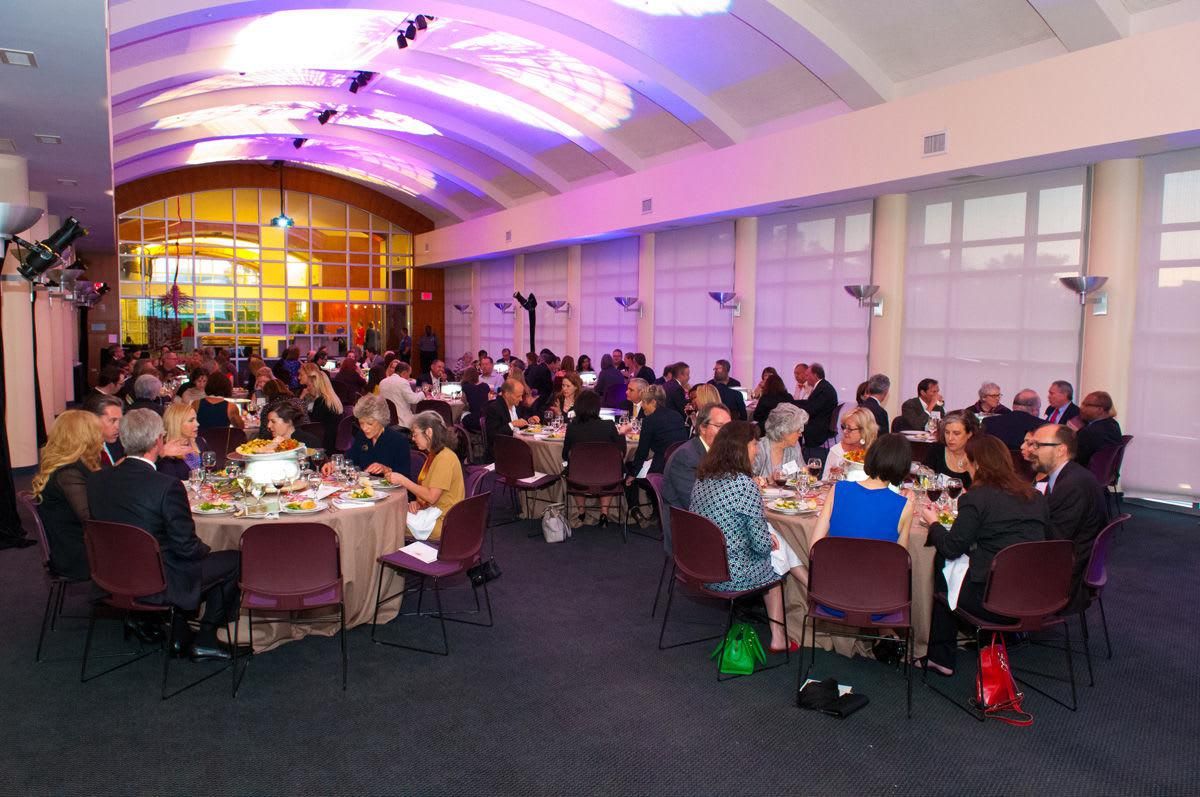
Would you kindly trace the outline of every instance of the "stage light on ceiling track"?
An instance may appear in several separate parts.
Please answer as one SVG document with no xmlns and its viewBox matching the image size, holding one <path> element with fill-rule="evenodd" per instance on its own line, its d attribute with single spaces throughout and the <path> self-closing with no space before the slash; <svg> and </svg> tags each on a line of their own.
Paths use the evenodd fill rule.
<svg viewBox="0 0 1200 797">
<path fill-rule="evenodd" d="M 402 50 L 408 48 L 408 40 L 403 33 L 397 34 L 396 42 L 398 49 Z"/>
<path fill-rule="evenodd" d="M 337 111 L 332 109 L 326 109 L 319 114 L 317 118 L 320 125 L 326 125 L 334 115 L 336 115 Z"/>
<path fill-rule="evenodd" d="M 428 17 L 422 14 L 418 14 L 414 20 L 416 26 L 418 30 L 423 31 L 427 29 L 429 20 L 433 19 L 433 17 Z"/>
<path fill-rule="evenodd" d="M 407 39 L 412 40 L 416 39 L 417 32 L 417 28 L 415 24 L 410 22 L 405 29 L 404 34 Z"/>
<path fill-rule="evenodd" d="M 279 215 L 271 219 L 271 225 L 280 228 L 289 228 L 294 226 L 294 220 L 285 214 L 284 174 L 283 176 L 284 161 L 278 160 L 273 163 L 279 171 Z"/>
<path fill-rule="evenodd" d="M 35 243 L 30 243 L 13 234 L 12 239 L 30 251 L 18 267 L 18 273 L 27 280 L 34 281 L 45 272 L 61 264 L 64 251 L 79 237 L 87 235 L 87 231 L 75 217 L 68 217 L 61 227 L 45 240 Z"/>
<path fill-rule="evenodd" d="M 307 142 L 306 138 L 298 137 L 293 139 L 292 144 L 295 149 L 299 149 Z"/>
</svg>

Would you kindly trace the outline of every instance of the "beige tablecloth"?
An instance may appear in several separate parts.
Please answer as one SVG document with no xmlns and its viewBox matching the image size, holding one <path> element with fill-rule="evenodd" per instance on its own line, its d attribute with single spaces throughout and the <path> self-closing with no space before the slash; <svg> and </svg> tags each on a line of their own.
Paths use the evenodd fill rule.
<svg viewBox="0 0 1200 797">
<path fill-rule="evenodd" d="M 280 521 L 237 518 L 230 516 L 194 516 L 197 535 L 214 550 L 238 550 L 242 532 L 259 523 L 298 521 L 325 523 L 337 532 L 339 539 L 347 628 L 370 622 L 373 615 L 378 572 L 376 558 L 403 546 L 407 511 L 407 493 L 398 489 L 374 506 L 323 512 L 307 515 L 282 515 Z M 332 622 L 292 624 L 285 622 L 257 624 L 262 615 L 256 614 L 253 641 L 255 651 L 263 651 L 310 634 L 333 636 L 338 630 L 336 619 Z M 383 586 L 385 596 L 402 589 L 403 579 L 390 570 L 385 574 Z M 380 608 L 380 622 L 388 622 L 397 615 L 401 601 L 397 599 Z M 244 644 L 250 642 L 244 609 L 238 641 Z M 313 616 L 337 615 L 335 610 L 314 610 Z"/>
<path fill-rule="evenodd" d="M 935 548 L 925 546 L 928 528 L 915 520 L 909 534 L 908 549 L 912 562 L 912 619 L 914 638 L 914 656 L 919 657 L 926 655 L 933 593 L 933 576 Z M 778 533 L 784 537 L 800 559 L 807 564 L 810 535 L 816 524 L 817 514 L 800 516 L 784 515 L 768 509 L 766 513 L 768 520 Z M 788 578 L 785 588 L 785 602 L 789 636 L 798 642 L 807 616 L 807 588 L 792 578 Z M 825 650 L 833 650 L 844 655 L 853 655 L 856 645 L 853 639 L 818 634 L 818 644 Z M 862 653 L 867 649 L 859 642 L 858 652 Z"/>
</svg>

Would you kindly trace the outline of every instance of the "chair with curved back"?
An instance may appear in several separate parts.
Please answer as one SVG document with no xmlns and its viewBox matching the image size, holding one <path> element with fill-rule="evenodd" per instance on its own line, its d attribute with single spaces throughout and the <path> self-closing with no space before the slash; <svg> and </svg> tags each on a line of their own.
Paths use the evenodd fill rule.
<svg viewBox="0 0 1200 797">
<path fill-rule="evenodd" d="M 840 421 L 845 404 L 844 402 L 838 404 L 830 418 L 829 434 L 825 442 L 826 447 L 832 447 L 836 442 L 840 427 Z"/>
<path fill-rule="evenodd" d="M 880 540 L 843 537 L 824 537 L 814 545 L 810 554 L 807 621 L 801 636 L 801 659 L 809 624 L 812 631 L 811 657 L 808 669 L 798 668 L 797 689 L 801 688 L 815 664 L 817 641 L 817 622 L 821 621 L 826 632 L 833 635 L 876 640 L 895 639 L 877 632 L 889 630 L 901 632 L 906 685 L 907 716 L 911 718 L 912 700 L 911 644 L 912 640 L 912 564 L 908 551 L 899 544 Z"/>
<path fill-rule="evenodd" d="M 424 399 L 417 402 L 415 409 L 416 413 L 431 411 L 438 413 L 443 419 L 448 429 L 454 426 L 453 412 L 450 404 L 446 401 L 438 399 Z"/>
<path fill-rule="evenodd" d="M 239 586 L 241 593 L 241 610 L 247 612 L 249 629 L 252 638 L 256 611 L 273 616 L 258 623 L 277 623 L 281 621 L 277 614 L 286 612 L 288 621 L 294 623 L 329 622 L 332 618 L 306 616 L 302 619 L 295 618 L 296 613 L 337 606 L 342 663 L 342 690 L 347 688 L 347 659 L 345 633 L 345 611 L 339 537 L 335 530 L 323 523 L 303 522 L 272 522 L 256 524 L 246 529 L 240 538 L 241 564 Z M 238 658 L 235 654 L 233 661 L 233 696 L 236 697 L 249 660 L 238 673 Z M 239 635 L 241 611 L 234 619 L 234 640 Z M 252 645 L 250 655 L 244 658 L 252 660 L 254 655 Z"/>
<path fill-rule="evenodd" d="M 216 456 L 216 468 L 221 470 L 225 466 L 228 453 L 237 446 L 230 446 L 230 434 L 233 427 L 211 427 L 198 430 L 198 436 Z"/>
<path fill-rule="evenodd" d="M 670 522 L 668 508 L 663 498 L 664 474 L 656 473 L 649 473 L 646 478 L 652 490 L 652 494 L 660 524 L 660 530 L 664 551 L 664 556 L 651 613 L 651 618 L 655 616 L 662 589 L 663 582 L 671 563 L 671 543 Z"/>
<path fill-rule="evenodd" d="M 785 578 L 778 578 L 752 589 L 733 591 L 712 590 L 706 584 L 724 582 L 730 579 L 725 537 L 721 530 L 709 519 L 677 507 L 670 507 L 674 571 L 668 589 L 668 595 L 659 637 L 659 651 L 719 639 L 723 640 L 716 655 L 718 681 L 728 680 L 722 677 L 719 669 L 725 637 L 732 626 L 736 615 L 745 612 L 737 606 L 738 599 L 761 594 L 777 586 L 782 587 Z M 664 645 L 663 641 L 677 583 L 701 596 L 727 602 L 728 612 L 724 631 L 716 635 Z M 786 664 L 790 659 L 789 645 L 785 649 L 785 661 L 759 669 L 765 670 Z M 782 622 L 785 638 L 787 635 L 786 611 Z"/>
<path fill-rule="evenodd" d="M 48 583 L 47 599 L 40 627 L 35 659 L 38 664 L 42 661 L 41 654 L 47 630 L 55 632 L 58 619 L 62 616 L 65 594 L 68 586 L 88 582 L 73 579 L 56 572 L 52 565 L 50 547 L 47 534 L 31 492 L 20 490 L 17 494 L 17 510 L 23 529 L 38 541 L 42 557 L 42 564 Z"/>
<path fill-rule="evenodd" d="M 1105 489 L 1106 508 L 1110 497 L 1115 498 L 1116 510 L 1119 514 L 1122 510 L 1122 503 L 1121 494 L 1117 489 L 1126 448 L 1133 438 L 1133 435 L 1124 435 L 1120 443 L 1100 449 L 1093 454 L 1088 464 L 1089 469 Z"/>
<path fill-rule="evenodd" d="M 336 451 L 331 453 L 342 453 L 348 450 L 353 443 L 354 435 L 358 428 L 357 421 L 353 416 L 348 416 L 341 419 L 338 424 L 335 440 L 335 447 Z"/>
<path fill-rule="evenodd" d="M 390 399 L 384 398 L 389 410 L 389 426 L 396 426 L 399 421 L 398 411 L 395 402 Z"/>
<path fill-rule="evenodd" d="M 401 550 L 379 557 L 379 572 L 371 637 L 372 643 L 439 655 L 448 655 L 449 651 L 445 622 L 450 621 L 486 627 L 493 626 L 492 608 L 486 580 L 480 586 L 470 581 L 475 601 L 475 609 L 457 613 L 478 614 L 481 610 L 477 591 L 482 585 L 487 611 L 487 622 L 471 621 L 455 617 L 443 610 L 441 595 L 441 581 L 455 576 L 465 575 L 470 568 L 480 563 L 483 544 L 488 524 L 489 493 L 484 493 L 456 503 L 445 515 L 440 542 L 432 544 L 437 548 L 437 558 L 431 562 L 426 562 Z M 401 612 L 399 616 L 424 616 L 439 619 L 442 641 L 442 650 L 425 648 L 377 638 L 378 614 L 380 605 L 417 591 L 416 611 Z M 382 595 L 383 579 L 385 568 L 416 576 L 419 582 L 416 590 L 407 583 L 400 591 L 386 597 Z M 431 581 L 436 603 L 435 612 L 422 612 L 421 607 L 427 581 Z"/>
<path fill-rule="evenodd" d="M 895 433 L 901 433 L 907 431 L 912 431 L 911 425 L 907 423 L 902 416 L 898 415 L 892 419 L 890 432 Z"/>
<path fill-rule="evenodd" d="M 624 502 L 624 465 L 625 445 L 606 442 L 582 442 L 574 445 L 570 451 L 567 475 L 565 479 L 565 496 L 582 496 L 585 501 L 589 498 L 618 497 L 618 510 L 621 514 L 623 542 L 628 542 L 628 512 L 622 509 Z M 568 500 L 568 514 L 572 514 L 571 504 Z"/>
<path fill-rule="evenodd" d="M 531 502 L 538 501 L 549 504 L 552 500 L 535 494 L 545 490 L 559 480 L 559 474 L 544 474 L 536 477 L 531 448 L 526 442 L 509 435 L 498 435 L 493 443 L 493 449 L 497 482 L 513 491 L 514 502 L 518 494 L 523 494 L 525 498 L 527 516 L 532 517 Z"/>
<path fill-rule="evenodd" d="M 1122 514 L 1115 518 L 1102 529 L 1094 540 L 1083 577 L 1082 588 L 1087 599 L 1078 611 L 1084 642 L 1084 648 L 1088 666 L 1090 685 L 1095 685 L 1090 650 L 1090 635 L 1086 615 L 1093 602 L 1099 605 L 1106 648 L 1106 659 L 1112 659 L 1112 651 L 1108 626 L 1103 601 L 1103 593 L 1108 581 L 1107 559 L 1116 530 L 1132 518 L 1130 514 Z"/>
</svg>

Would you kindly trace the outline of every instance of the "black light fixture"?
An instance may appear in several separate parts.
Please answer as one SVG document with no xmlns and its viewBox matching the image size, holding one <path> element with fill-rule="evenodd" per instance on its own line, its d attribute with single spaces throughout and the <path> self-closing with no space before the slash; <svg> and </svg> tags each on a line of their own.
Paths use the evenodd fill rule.
<svg viewBox="0 0 1200 797">
<path fill-rule="evenodd" d="M 396 42 L 398 49 L 402 50 L 408 48 L 408 40 L 403 33 L 397 34 Z"/>
<path fill-rule="evenodd" d="M 360 89 L 368 84 L 375 76 L 375 72 L 365 71 L 357 72 L 349 85 L 349 89 L 351 93 L 357 94 Z"/>
<path fill-rule="evenodd" d="M 298 137 L 293 139 L 292 144 L 295 149 L 300 149 L 307 141 L 307 139 L 302 137 Z"/>
<path fill-rule="evenodd" d="M 36 243 L 30 243 L 13 234 L 12 239 L 29 251 L 18 267 L 18 272 L 27 280 L 34 281 L 42 274 L 58 264 L 63 253 L 77 238 L 87 235 L 87 231 L 75 217 L 68 217 L 59 229 L 43 241 Z"/>
<path fill-rule="evenodd" d="M 289 228 L 294 226 L 294 220 L 285 214 L 284 180 L 283 175 L 284 161 L 279 160 L 274 163 L 279 172 L 279 204 L 280 208 L 279 215 L 273 218 L 270 223 L 274 226 L 280 228 Z"/>
<path fill-rule="evenodd" d="M 414 21 L 418 30 L 423 31 L 427 29 L 428 25 L 428 20 L 433 19 L 432 17 L 428 17 L 423 14 L 419 14 L 415 17 Z"/>
<path fill-rule="evenodd" d="M 404 34 L 407 39 L 412 40 L 416 39 L 417 32 L 417 28 L 414 23 L 410 22 L 405 29 Z"/>
<path fill-rule="evenodd" d="M 320 125 L 326 125 L 333 116 L 337 114 L 337 111 L 332 109 L 326 109 L 319 114 L 317 118 Z"/>
</svg>

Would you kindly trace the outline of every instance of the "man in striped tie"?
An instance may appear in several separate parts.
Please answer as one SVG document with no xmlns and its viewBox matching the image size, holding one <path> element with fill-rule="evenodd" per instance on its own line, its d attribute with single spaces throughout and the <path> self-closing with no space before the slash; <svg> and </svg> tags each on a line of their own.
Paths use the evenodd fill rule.
<svg viewBox="0 0 1200 797">
<path fill-rule="evenodd" d="M 1049 387 L 1047 397 L 1048 405 L 1044 415 L 1049 424 L 1066 424 L 1074 418 L 1079 415 L 1079 407 L 1073 403 L 1073 388 L 1070 382 L 1063 380 L 1056 380 Z"/>
</svg>

